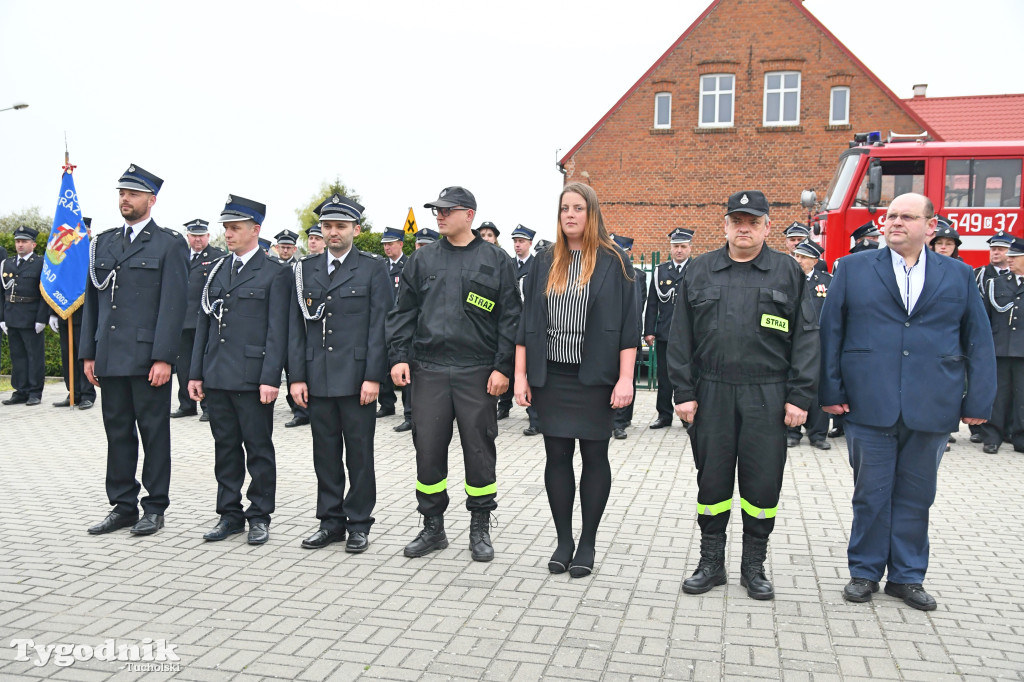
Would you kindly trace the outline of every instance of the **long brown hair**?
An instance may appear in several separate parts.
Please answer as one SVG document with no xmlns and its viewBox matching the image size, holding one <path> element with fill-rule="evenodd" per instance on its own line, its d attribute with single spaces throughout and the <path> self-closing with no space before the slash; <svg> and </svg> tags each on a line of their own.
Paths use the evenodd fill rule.
<svg viewBox="0 0 1024 682">
<path fill-rule="evenodd" d="M 587 210 L 581 253 L 581 271 L 576 286 L 582 288 L 590 281 L 596 266 L 598 248 L 603 248 L 619 258 L 624 276 L 631 281 L 634 279 L 632 267 L 628 267 L 605 227 L 596 192 L 588 185 L 578 182 L 572 182 L 564 186 L 559 198 L 557 216 L 556 240 L 552 250 L 552 264 L 549 270 L 546 291 L 547 295 L 565 293 L 568 283 L 568 274 L 571 254 L 567 239 L 562 230 L 560 222 L 562 199 L 566 193 L 576 193 L 584 198 Z"/>
</svg>

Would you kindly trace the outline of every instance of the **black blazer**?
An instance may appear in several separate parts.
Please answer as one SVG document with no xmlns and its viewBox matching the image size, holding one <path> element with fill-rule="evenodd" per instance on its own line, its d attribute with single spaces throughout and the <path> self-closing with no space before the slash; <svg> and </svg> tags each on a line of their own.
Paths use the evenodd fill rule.
<svg viewBox="0 0 1024 682">
<path fill-rule="evenodd" d="M 603 248 L 599 249 L 587 302 L 585 330 L 579 379 L 585 385 L 614 385 L 619 379 L 619 351 L 636 347 L 639 319 L 635 283 L 624 274 L 621 264 L 625 263 L 627 273 L 633 276 L 633 268 L 626 254 L 617 247 L 614 255 Z M 526 347 L 527 378 L 530 386 L 543 386 L 546 381 L 548 312 L 546 290 L 554 249 L 546 249 L 535 258 L 529 276 L 525 278 L 523 311 L 517 334 L 516 344 Z"/>
</svg>

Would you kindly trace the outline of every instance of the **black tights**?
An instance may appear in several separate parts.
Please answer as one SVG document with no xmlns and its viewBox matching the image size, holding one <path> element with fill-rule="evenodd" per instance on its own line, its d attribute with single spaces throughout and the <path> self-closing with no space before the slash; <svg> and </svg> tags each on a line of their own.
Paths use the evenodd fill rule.
<svg viewBox="0 0 1024 682">
<path fill-rule="evenodd" d="M 544 441 L 546 453 L 545 482 L 547 494 L 558 538 L 558 547 L 553 558 L 567 565 L 574 552 L 572 520 L 576 489 L 573 457 L 576 439 L 544 436 Z M 584 565 L 593 564 L 597 530 L 610 493 L 611 473 L 608 457 L 609 439 L 593 440 L 579 439 L 583 467 L 580 482 L 580 494 L 582 517 L 582 528 L 576 553 L 577 563 Z"/>
</svg>

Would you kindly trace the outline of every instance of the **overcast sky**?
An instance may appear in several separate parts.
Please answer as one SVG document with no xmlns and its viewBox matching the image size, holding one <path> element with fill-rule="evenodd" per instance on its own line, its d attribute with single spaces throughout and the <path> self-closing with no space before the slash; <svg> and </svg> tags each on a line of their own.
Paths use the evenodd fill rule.
<svg viewBox="0 0 1024 682">
<path fill-rule="evenodd" d="M 264 236 L 297 226 L 295 209 L 306 204 L 323 180 L 339 179 L 360 194 L 374 228 L 400 227 L 411 205 L 421 226 L 437 227 L 422 203 L 435 198 L 442 187 L 459 183 L 476 193 L 479 222 L 491 219 L 502 231 L 500 242 L 511 251 L 510 230 L 520 222 L 551 238 L 561 177 L 555 166 L 557 150 L 565 154 L 706 8 L 707 0 L 572 2 L 524 0 L 516 3 L 441 2 L 83 2 L 0 0 L 0 108 L 27 101 L 28 110 L 0 112 L 0 214 L 35 206 L 52 216 L 58 192 L 66 131 L 81 205 L 99 229 L 121 224 L 113 185 L 131 161 L 166 180 L 153 213 L 158 224 L 176 227 L 193 218 L 216 219 L 229 192 L 268 204 Z M 1024 93 L 1020 48 L 1024 3 L 1019 0 L 807 0 L 806 6 L 900 97 L 909 97 L 914 83 L 929 83 L 928 96 Z"/>
</svg>

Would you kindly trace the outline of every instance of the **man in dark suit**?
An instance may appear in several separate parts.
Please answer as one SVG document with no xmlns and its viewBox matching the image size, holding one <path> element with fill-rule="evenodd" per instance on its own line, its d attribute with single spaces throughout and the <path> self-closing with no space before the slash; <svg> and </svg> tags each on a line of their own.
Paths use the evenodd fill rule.
<svg viewBox="0 0 1024 682">
<path fill-rule="evenodd" d="M 648 428 L 658 429 L 672 426 L 673 416 L 672 386 L 668 374 L 667 345 L 678 288 L 690 258 L 693 230 L 678 227 L 669 234 L 671 259 L 659 265 L 653 274 L 647 298 L 648 304 L 644 318 L 644 338 L 648 346 L 655 349 L 656 357 L 658 388 L 656 406 L 658 417 Z"/>
<path fill-rule="evenodd" d="M 403 252 L 404 239 L 405 235 L 402 229 L 388 227 L 385 230 L 380 240 L 387 259 L 388 274 L 392 285 L 392 301 L 396 300 L 401 275 L 408 259 Z M 376 414 L 377 418 L 394 415 L 397 402 L 397 397 L 394 384 L 389 373 L 383 381 L 378 399 L 380 407 Z M 397 432 L 412 431 L 410 386 L 401 387 L 403 411 L 404 418 L 402 423 L 392 429 Z"/>
<path fill-rule="evenodd" d="M 198 315 L 200 311 L 202 294 L 208 277 L 214 263 L 227 254 L 224 250 L 209 246 L 210 239 L 207 220 L 195 219 L 185 225 L 190 250 L 189 255 L 189 271 L 187 305 L 184 324 L 181 334 L 176 372 L 178 383 L 178 409 L 170 414 L 171 418 L 178 418 L 197 414 L 196 404 L 189 395 L 188 384 Z M 209 421 L 205 406 L 202 405 L 201 421 Z"/>
<path fill-rule="evenodd" d="M 163 514 L 169 503 L 171 372 L 177 357 L 187 293 L 187 244 L 179 232 L 157 226 L 150 215 L 163 181 L 140 167 L 131 164 L 118 181 L 120 211 L 125 221 L 124 227 L 107 230 L 93 240 L 79 354 L 87 378 L 94 386 L 102 386 L 101 405 L 108 444 L 106 482 L 108 498 L 114 509 L 99 523 L 89 528 L 91 534 L 107 533 L 130 525 L 134 535 L 150 535 L 164 526 Z M 141 480 L 149 494 L 141 500 L 144 516 L 138 517 L 140 484 L 135 478 L 140 436 L 145 454 Z"/>
<path fill-rule="evenodd" d="M 384 335 L 384 320 L 394 301 L 393 282 L 389 278 L 383 258 L 354 248 L 353 239 L 359 234 L 363 205 L 336 193 L 317 208 L 329 253 L 305 258 L 295 268 L 295 286 L 290 305 L 289 349 L 291 373 L 289 389 L 296 403 L 308 407 L 313 441 L 313 460 L 318 483 L 316 515 L 321 527 L 301 545 L 314 550 L 345 539 L 347 529 L 346 553 L 362 553 L 369 547 L 368 533 L 374 521 L 372 514 L 376 499 L 374 464 L 375 403 L 381 384 L 389 370 Z M 345 466 L 349 473 L 349 491 L 345 493 Z"/>
<path fill-rule="evenodd" d="M 638 325 L 637 334 L 637 361 L 641 359 L 642 333 L 639 323 L 642 317 L 647 297 L 647 289 L 646 272 L 634 266 L 634 284 L 636 291 L 636 305 Z M 634 374 L 633 381 L 633 399 L 629 405 L 616 409 L 613 425 L 613 435 L 615 439 L 627 439 L 626 429 L 631 425 L 636 394 L 636 378 Z M 611 237 L 615 243 L 627 253 L 630 254 L 635 239 L 612 233 Z M 636 363 L 634 363 L 634 372 L 635 372 Z"/>
<path fill-rule="evenodd" d="M 70 392 L 73 380 L 75 407 L 82 410 L 93 408 L 96 398 L 96 388 L 85 378 L 83 362 L 77 355 L 78 349 L 81 342 L 81 330 L 84 313 L 84 298 L 83 304 L 72 313 L 70 329 L 67 320 L 62 320 L 51 311 L 49 322 L 50 327 L 59 334 L 60 339 L 63 379 L 69 394 L 65 399 L 52 403 L 54 407 L 71 407 L 71 396 Z M 92 238 L 90 217 L 83 217 L 82 222 L 90 239 Z M 76 357 L 69 357 L 69 336 L 73 336 L 73 349 Z"/>
<path fill-rule="evenodd" d="M 216 507 L 220 518 L 216 526 L 203 536 L 206 541 L 218 541 L 245 530 L 246 520 L 249 524 L 248 545 L 266 544 L 276 496 L 276 458 L 272 440 L 274 407 L 287 351 L 289 297 L 293 296 L 290 268 L 268 258 L 258 245 L 258 236 L 267 210 L 263 204 L 230 194 L 218 222 L 224 223 L 226 242 L 231 255 L 217 261 L 205 283 L 191 362 L 189 392 L 194 401 L 206 400 L 215 447 L 214 471 L 218 484 Z M 241 491 L 247 468 L 251 479 L 247 492 L 250 506 L 243 513 Z"/>
<path fill-rule="evenodd" d="M 45 346 L 43 333 L 50 315 L 50 309 L 40 292 L 40 279 L 44 259 L 34 253 L 38 231 L 26 226 L 19 226 L 13 233 L 16 255 L 2 262 L 3 299 L 0 303 L 0 329 L 8 336 L 11 362 L 11 383 L 14 390 L 12 397 L 3 401 L 5 405 L 23 404 L 33 406 L 40 405 L 45 376 Z"/>
<path fill-rule="evenodd" d="M 922 587 L 928 563 L 928 512 L 936 493 L 937 471 L 949 435 L 959 423 L 982 424 L 989 418 L 995 396 L 996 368 L 991 329 L 970 268 L 966 264 L 936 254 L 925 247 L 937 227 L 932 201 L 919 194 L 903 194 L 892 200 L 885 216 L 887 249 L 844 257 L 831 285 L 821 316 L 821 375 L 819 401 L 827 413 L 843 416 L 854 477 L 853 520 L 847 554 L 851 579 L 842 592 L 846 601 L 868 602 L 887 570 L 885 592 L 920 610 L 936 609 L 936 602 Z"/>
<path fill-rule="evenodd" d="M 806 277 L 808 293 L 814 308 L 814 320 L 818 319 L 825 300 L 832 277 L 826 270 L 822 271 L 817 268 L 824 250 L 819 244 L 807 238 L 793 249 L 792 254 Z M 832 448 L 826 437 L 829 425 L 829 415 L 820 409 L 815 400 L 808 411 L 807 419 L 803 426 L 807 433 L 811 446 L 824 451 Z M 798 445 L 802 437 L 800 425 L 788 428 L 787 447 L 794 447 Z"/>
<path fill-rule="evenodd" d="M 511 233 L 514 251 L 513 264 L 515 269 L 517 283 L 522 295 L 525 278 L 530 274 L 535 258 L 530 252 L 536 232 L 520 224 Z M 510 383 L 510 388 L 499 398 L 497 416 L 500 420 L 508 417 L 511 409 L 514 390 Z M 527 428 L 523 429 L 523 434 L 527 436 L 539 435 L 539 423 L 536 410 L 531 404 L 526 410 L 529 422 Z"/>
</svg>

